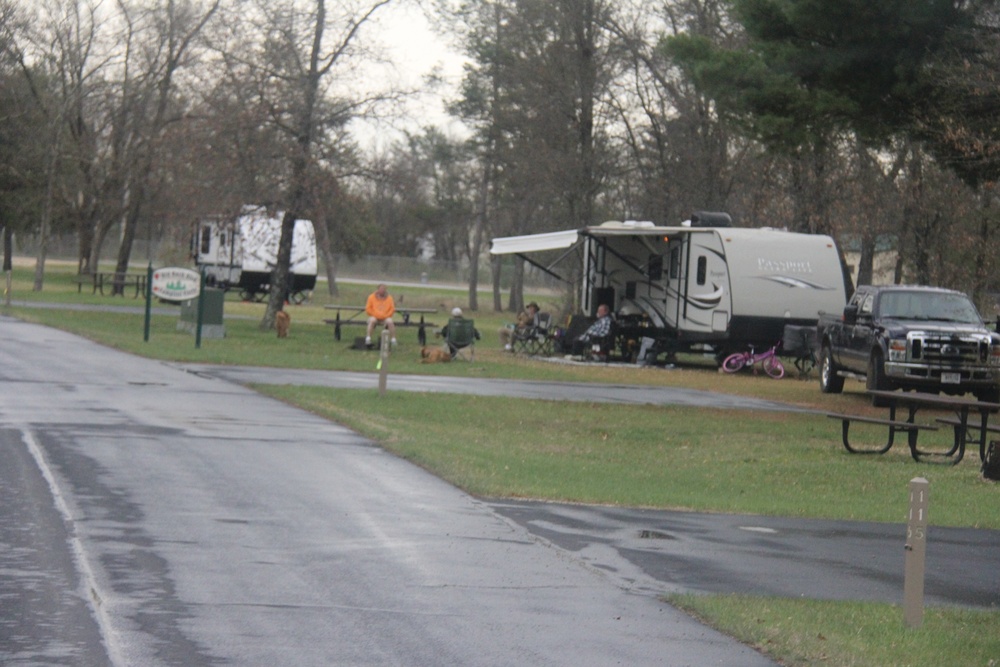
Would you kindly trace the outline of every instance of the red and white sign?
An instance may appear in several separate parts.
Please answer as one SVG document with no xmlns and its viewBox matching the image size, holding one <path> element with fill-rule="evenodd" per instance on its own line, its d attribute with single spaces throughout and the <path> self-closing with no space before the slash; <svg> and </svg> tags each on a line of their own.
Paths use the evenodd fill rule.
<svg viewBox="0 0 1000 667">
<path fill-rule="evenodd" d="M 189 269 L 176 267 L 160 268 L 154 271 L 151 286 L 152 295 L 161 299 L 171 301 L 184 301 L 199 297 L 201 275 L 196 271 Z"/>
</svg>

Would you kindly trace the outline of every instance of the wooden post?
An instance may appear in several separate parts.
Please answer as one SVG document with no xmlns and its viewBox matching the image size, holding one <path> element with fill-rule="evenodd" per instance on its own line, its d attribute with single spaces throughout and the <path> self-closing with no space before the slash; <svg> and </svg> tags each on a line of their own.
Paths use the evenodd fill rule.
<svg viewBox="0 0 1000 667">
<path fill-rule="evenodd" d="M 905 551 L 904 578 L 904 620 L 907 627 L 916 628 L 922 626 L 924 585 L 925 579 L 925 557 L 928 517 L 929 483 L 925 478 L 913 478 L 909 485 L 910 502 Z"/>
<path fill-rule="evenodd" d="M 378 364 L 379 372 L 379 396 L 385 396 L 387 381 L 388 361 L 390 348 L 390 340 L 389 333 L 386 329 L 382 329 L 380 341 L 380 356 Z"/>
</svg>

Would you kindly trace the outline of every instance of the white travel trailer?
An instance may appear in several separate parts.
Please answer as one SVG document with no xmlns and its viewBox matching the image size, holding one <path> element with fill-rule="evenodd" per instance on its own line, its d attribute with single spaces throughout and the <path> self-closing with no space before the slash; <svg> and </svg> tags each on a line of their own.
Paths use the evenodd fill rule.
<svg viewBox="0 0 1000 667">
<path fill-rule="evenodd" d="M 244 299 L 259 300 L 269 292 L 271 274 L 276 263 L 283 213 L 279 211 L 272 215 L 264 207 L 244 206 L 239 216 L 234 219 L 216 217 L 203 220 L 198 223 L 196 232 L 192 240 L 192 254 L 199 269 L 204 271 L 207 284 L 225 289 L 239 288 Z M 294 229 L 290 268 L 290 297 L 297 302 L 302 301 L 305 292 L 314 289 L 317 275 L 317 252 L 314 228 L 309 220 L 297 220 Z"/>
<path fill-rule="evenodd" d="M 782 339 L 785 325 L 816 326 L 820 312 L 842 312 L 849 287 L 835 242 L 831 237 L 775 230 L 730 227 L 728 214 L 700 212 L 678 227 L 655 226 L 652 222 L 611 222 L 578 230 L 493 239 L 491 254 L 514 254 L 560 278 L 553 269 L 569 256 L 582 259 L 581 309 L 592 317 L 599 304 L 606 303 L 616 315 L 619 331 L 636 343 L 644 338 L 655 340 L 654 352 L 673 352 L 699 346 L 722 353 L 751 346 L 770 347 Z M 528 254 L 561 250 L 557 260 L 546 267 Z"/>
</svg>

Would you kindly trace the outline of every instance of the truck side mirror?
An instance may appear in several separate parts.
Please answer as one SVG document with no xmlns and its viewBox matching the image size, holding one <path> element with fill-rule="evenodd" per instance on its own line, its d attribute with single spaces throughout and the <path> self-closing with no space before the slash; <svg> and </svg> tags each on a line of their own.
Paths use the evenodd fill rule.
<svg viewBox="0 0 1000 667">
<path fill-rule="evenodd" d="M 857 320 L 858 308 L 857 304 L 851 304 L 844 307 L 843 320 L 845 324 L 855 324 Z"/>
</svg>

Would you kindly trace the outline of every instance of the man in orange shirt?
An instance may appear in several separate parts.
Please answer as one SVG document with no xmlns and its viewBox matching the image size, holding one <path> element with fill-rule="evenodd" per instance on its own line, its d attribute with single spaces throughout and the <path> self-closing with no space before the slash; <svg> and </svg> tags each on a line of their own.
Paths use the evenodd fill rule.
<svg viewBox="0 0 1000 667">
<path fill-rule="evenodd" d="M 370 346 L 372 333 L 376 325 L 384 324 L 391 337 L 391 344 L 394 348 L 397 343 L 395 335 L 395 327 L 391 318 L 395 311 L 394 300 L 388 293 L 386 284 L 379 284 L 375 292 L 369 296 L 366 303 L 366 313 L 368 317 L 367 330 L 365 342 L 366 346 Z"/>
</svg>

